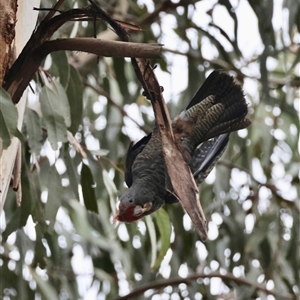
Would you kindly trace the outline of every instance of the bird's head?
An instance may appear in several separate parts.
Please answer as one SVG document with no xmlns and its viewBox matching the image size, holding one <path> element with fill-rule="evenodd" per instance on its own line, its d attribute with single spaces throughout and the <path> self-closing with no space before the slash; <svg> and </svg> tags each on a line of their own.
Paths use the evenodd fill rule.
<svg viewBox="0 0 300 300">
<path fill-rule="evenodd" d="M 124 203 L 120 202 L 119 209 L 116 216 L 115 216 L 114 220 L 128 223 L 130 222 L 134 222 L 146 215 L 149 214 L 152 207 L 152 203 L 150 202 L 145 203 L 142 207 L 142 205 L 136 205 L 134 202 L 130 203 Z"/>
<path fill-rule="evenodd" d="M 121 198 L 117 214 L 114 218 L 114 221 L 128 222 L 134 222 L 143 217 L 154 212 L 158 209 L 164 204 L 164 199 L 157 197 L 150 191 L 146 194 L 141 193 L 137 194 L 132 191 L 132 186 Z"/>
</svg>

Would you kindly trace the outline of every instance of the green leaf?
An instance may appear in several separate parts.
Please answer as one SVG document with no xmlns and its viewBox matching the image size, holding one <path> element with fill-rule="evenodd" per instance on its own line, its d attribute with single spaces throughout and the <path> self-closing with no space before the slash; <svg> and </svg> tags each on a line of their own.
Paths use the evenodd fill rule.
<svg viewBox="0 0 300 300">
<path fill-rule="evenodd" d="M 57 94 L 50 87 L 44 86 L 41 91 L 40 98 L 41 108 L 45 122 L 48 133 L 48 138 L 53 150 L 57 150 L 57 146 L 58 142 L 67 142 L 67 129 L 64 118 L 62 114 L 62 110 L 60 108 L 60 102 Z"/>
<path fill-rule="evenodd" d="M 111 210 L 112 210 L 114 216 L 116 213 L 116 209 L 115 200 L 117 197 L 117 190 L 115 185 L 113 181 L 109 176 L 106 170 L 103 170 L 102 175 L 103 173 L 103 182 L 106 188 L 109 195 L 110 201 Z"/>
<path fill-rule="evenodd" d="M 149 234 L 151 246 L 151 268 L 153 268 L 156 262 L 157 258 L 157 243 L 155 227 L 151 216 L 149 215 L 148 214 L 145 218 L 145 219 Z"/>
<path fill-rule="evenodd" d="M 4 118 L 1 109 L 0 112 L 0 138 L 2 141 L 2 143 L 3 149 L 7 149 L 10 146 L 11 142 L 11 138 Z"/>
<path fill-rule="evenodd" d="M 65 51 L 58 51 L 56 52 L 51 53 L 52 63 L 50 68 L 49 71 L 52 76 L 55 77 L 59 78 L 59 81 L 65 89 L 68 85 L 71 76 L 70 71 L 70 65 L 68 61 L 68 58 Z"/>
<path fill-rule="evenodd" d="M 11 218 L 11 219 L 6 226 L 6 227 L 3 233 L 2 234 L 2 238 L 3 242 L 5 242 L 10 234 L 19 229 L 20 228 L 21 210 L 20 208 L 17 208 L 14 212 Z"/>
<path fill-rule="evenodd" d="M 77 199 L 79 199 L 78 186 L 79 188 L 79 174 L 78 174 L 76 161 L 75 159 L 70 157 L 70 154 L 68 149 L 68 145 L 65 145 L 64 163 L 66 164 L 67 172 L 69 178 L 70 184 L 72 191 Z"/>
<path fill-rule="evenodd" d="M 21 133 L 18 129 L 17 127 L 18 121 L 18 113 L 17 109 L 13 103 L 9 94 L 1 87 L 0 88 L 0 121 L 1 135 L 0 137 L 3 141 L 3 146 L 5 150 L 10 144 L 10 137 L 14 136 L 20 139 L 20 141 L 23 141 L 23 137 Z M 8 132 L 11 136 L 9 137 Z"/>
<path fill-rule="evenodd" d="M 109 282 L 113 282 L 113 277 L 111 276 L 106 272 L 98 268 L 94 268 L 94 273 L 96 278 L 97 278 L 101 281 L 108 280 Z"/>
<path fill-rule="evenodd" d="M 100 233 L 92 228 L 92 227 L 89 223 L 87 217 L 87 212 L 85 208 L 77 201 L 73 199 L 72 198 L 69 202 L 69 203 L 72 209 L 70 215 L 77 233 L 92 244 L 99 246 L 99 248 L 109 251 L 112 251 L 113 247 L 113 246 L 110 239 L 104 237 L 104 236 L 100 235 Z"/>
<path fill-rule="evenodd" d="M 52 82 L 52 88 L 54 92 L 57 96 L 60 104 L 59 107 L 64 118 L 66 126 L 69 127 L 71 126 L 71 119 L 70 106 L 66 92 L 64 88 L 60 83 L 59 81 L 54 79 Z"/>
<path fill-rule="evenodd" d="M 157 210 L 155 214 L 156 224 L 157 224 L 161 239 L 161 242 L 159 254 L 153 266 L 152 265 L 152 269 L 155 269 L 159 267 L 167 252 L 170 247 L 171 226 L 171 222 L 170 221 L 169 216 L 166 211 L 162 208 L 158 210 Z"/>
<path fill-rule="evenodd" d="M 53 166 L 49 168 L 48 181 L 48 196 L 47 201 L 45 207 L 45 219 L 50 221 L 50 223 L 53 227 L 56 220 L 56 215 L 59 208 L 61 204 L 62 198 L 63 189 L 61 181 L 61 177 L 58 173 L 54 165 Z"/>
<path fill-rule="evenodd" d="M 59 300 L 59 298 L 55 289 L 52 285 L 50 285 L 49 281 L 43 280 L 36 272 L 33 268 L 29 268 L 30 272 L 33 278 L 36 282 L 38 287 L 43 295 L 44 300 L 45 299 L 54 300 Z"/>
<path fill-rule="evenodd" d="M 22 199 L 21 206 L 15 209 L 12 215 L 9 219 L 4 232 L 2 234 L 2 238 L 5 242 L 9 235 L 14 232 L 26 225 L 29 215 L 31 214 L 37 199 L 37 197 L 33 197 L 31 190 L 32 187 L 29 185 L 34 185 L 35 189 L 38 185 L 34 179 L 34 174 L 30 173 L 27 167 L 23 165 L 21 175 L 21 181 L 22 195 L 23 195 Z"/>
<path fill-rule="evenodd" d="M 67 93 L 69 103 L 71 116 L 71 125 L 69 129 L 74 135 L 77 131 L 79 126 L 82 120 L 83 106 L 83 87 L 79 74 L 77 70 L 71 66 L 70 69 L 70 75 L 71 75 L 68 86 L 66 91 Z"/>
<path fill-rule="evenodd" d="M 47 256 L 46 249 L 44 245 L 42 240 L 43 240 L 45 232 L 47 229 L 47 225 L 44 223 L 37 223 L 37 224 L 35 227 L 36 234 L 36 238 L 34 254 L 34 259 L 31 266 L 38 266 L 42 269 L 44 269 L 46 266 L 46 261 Z"/>
<path fill-rule="evenodd" d="M 110 151 L 106 149 L 100 149 L 96 150 L 89 150 L 89 151 L 92 155 L 101 156 L 106 156 Z"/>
<path fill-rule="evenodd" d="M 130 99 L 130 95 L 128 89 L 128 78 L 125 74 L 125 67 L 126 63 L 124 59 L 119 57 L 114 57 L 113 60 L 113 64 L 114 66 L 116 79 L 119 85 L 119 88 L 125 100 L 126 99 Z"/>
<path fill-rule="evenodd" d="M 43 139 L 42 132 L 42 128 L 41 121 L 39 116 L 35 111 L 28 108 L 26 108 L 25 113 L 25 119 L 26 129 L 28 137 L 27 138 L 29 146 L 31 150 L 31 153 L 39 154 L 41 150 L 42 144 L 42 137 Z"/>
<path fill-rule="evenodd" d="M 98 213 L 98 209 L 97 202 L 95 194 L 95 182 L 92 174 L 89 167 L 87 165 L 83 164 L 82 163 L 81 178 L 81 184 L 84 201 L 86 208 L 91 211 Z"/>
<path fill-rule="evenodd" d="M 250 253 L 256 249 L 262 242 L 265 238 L 267 233 L 265 229 L 264 228 L 260 228 L 256 230 L 255 230 L 254 234 L 251 234 L 247 242 L 245 250 L 246 252 Z"/>
</svg>

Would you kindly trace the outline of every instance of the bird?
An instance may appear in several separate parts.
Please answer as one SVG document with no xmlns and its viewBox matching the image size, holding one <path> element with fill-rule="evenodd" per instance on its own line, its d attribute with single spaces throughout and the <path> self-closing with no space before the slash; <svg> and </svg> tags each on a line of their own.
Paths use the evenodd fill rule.
<svg viewBox="0 0 300 300">
<path fill-rule="evenodd" d="M 218 161 L 225 150 L 229 140 L 230 133 L 249 126 L 252 122 L 247 118 L 248 108 L 241 86 L 235 82 L 234 78 L 222 70 L 215 70 L 209 75 L 190 102 L 185 110 L 171 121 L 174 139 L 186 163 L 189 167 L 194 177 L 196 184 L 200 185 L 208 175 Z M 174 191 L 167 172 L 163 154 L 163 151 L 158 129 L 154 127 L 153 131 L 135 144 L 131 143 L 127 152 L 125 165 L 125 181 L 128 188 L 121 197 L 117 214 L 113 220 L 130 223 L 156 211 L 165 204 L 172 204 L 178 202 L 178 198 Z"/>
</svg>

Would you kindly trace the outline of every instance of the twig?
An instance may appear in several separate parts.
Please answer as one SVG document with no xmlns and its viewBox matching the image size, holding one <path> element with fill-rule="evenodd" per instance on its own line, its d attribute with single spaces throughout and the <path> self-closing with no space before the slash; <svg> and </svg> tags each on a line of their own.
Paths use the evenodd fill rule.
<svg viewBox="0 0 300 300">
<path fill-rule="evenodd" d="M 97 93 L 106 97 L 107 101 L 112 104 L 112 105 L 118 109 L 122 116 L 122 117 L 126 116 L 127 117 L 133 122 L 142 130 L 147 134 L 150 133 L 149 129 L 144 126 L 141 125 L 127 114 L 123 107 L 115 102 L 106 91 L 100 89 L 91 84 L 86 81 L 84 81 L 84 85 L 92 89 Z"/>
<path fill-rule="evenodd" d="M 106 161 L 116 170 L 123 176 L 124 176 L 124 172 L 122 168 L 121 170 L 114 161 L 105 156 L 97 156 L 99 162 L 99 160 L 104 160 Z"/>
<path fill-rule="evenodd" d="M 158 18 L 160 13 L 162 12 L 166 13 L 167 11 L 174 10 L 178 7 L 181 6 L 186 7 L 192 3 L 189 1 L 183 0 L 177 1 L 179 2 L 168 0 L 163 0 L 165 1 L 158 2 L 156 6 L 154 11 L 149 14 L 146 14 L 141 17 L 136 23 L 141 26 L 148 24 L 148 25 L 153 23 Z"/>
<path fill-rule="evenodd" d="M 218 58 L 214 59 L 210 59 L 206 58 L 201 55 L 195 55 L 194 53 L 188 52 L 184 52 L 177 50 L 175 50 L 164 47 L 162 52 L 167 52 L 180 55 L 185 56 L 188 58 L 202 62 L 207 62 L 213 65 L 215 65 L 225 70 L 234 70 L 237 74 L 239 78 L 248 78 L 260 81 L 260 77 L 247 75 L 242 72 L 239 68 L 234 67 L 234 65 L 230 65 L 225 61 Z M 270 84 L 281 86 L 288 85 L 296 88 L 300 86 L 300 80 L 297 79 L 287 78 L 269 77 L 268 80 L 269 84 L 272 85 Z M 253 61 L 248 61 L 244 64 L 249 64 Z"/>
<path fill-rule="evenodd" d="M 196 55 L 192 53 L 188 52 L 184 52 L 167 48 L 164 47 L 163 52 L 167 52 L 180 55 L 185 56 L 188 58 L 202 62 L 207 62 L 211 64 L 216 65 L 222 69 L 227 70 L 232 70 L 232 66 L 227 63 L 226 61 L 219 59 L 209 59 L 205 58 L 201 55 Z M 242 74 L 241 71 L 237 70 L 240 71 L 237 73 Z"/>
<path fill-rule="evenodd" d="M 204 274 L 202 273 L 195 273 L 185 278 L 172 278 L 153 282 L 137 288 L 127 295 L 115 298 L 114 300 L 122 300 L 133 299 L 139 295 L 142 294 L 148 290 L 152 289 L 157 290 L 163 288 L 167 286 L 177 286 L 182 283 L 189 285 L 190 284 L 201 278 L 216 278 L 214 277 L 220 278 L 225 281 L 232 281 L 239 285 L 245 285 L 255 287 L 256 290 L 260 290 L 268 295 L 273 295 L 277 299 L 296 299 L 292 294 L 280 295 L 276 292 L 269 290 L 263 285 L 257 284 L 258 283 L 253 283 L 243 278 L 239 278 L 230 273 L 224 275 L 219 273 Z"/>
<path fill-rule="evenodd" d="M 230 162 L 222 160 L 221 161 L 220 159 L 219 164 L 231 169 L 235 168 L 240 170 L 244 172 L 248 175 L 250 176 L 251 180 L 255 182 L 258 186 L 262 187 L 263 186 L 267 188 L 274 194 L 275 194 L 278 199 L 283 202 L 288 206 L 291 207 L 296 210 L 298 214 L 300 214 L 300 210 L 299 208 L 294 201 L 291 201 L 285 198 L 281 195 L 278 192 L 277 187 L 272 184 L 268 183 L 264 183 L 254 178 L 254 177 L 250 172 L 249 170 L 243 167 L 239 166 L 236 165 Z"/>
<path fill-rule="evenodd" d="M 63 3 L 66 0 L 58 0 L 54 5 L 52 9 L 50 10 L 49 11 L 49 12 L 45 18 L 45 21 L 47 21 L 51 19 L 59 9 L 59 8 Z"/>
</svg>

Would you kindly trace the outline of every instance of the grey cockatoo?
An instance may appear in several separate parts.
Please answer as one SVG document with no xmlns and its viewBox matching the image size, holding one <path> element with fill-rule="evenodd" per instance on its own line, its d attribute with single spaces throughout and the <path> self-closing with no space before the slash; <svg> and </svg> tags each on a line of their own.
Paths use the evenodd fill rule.
<svg viewBox="0 0 300 300">
<path fill-rule="evenodd" d="M 236 84 L 231 76 L 221 71 L 213 71 L 202 85 L 185 110 L 171 122 L 175 141 L 179 147 L 185 161 L 189 166 L 197 184 L 201 183 L 208 175 L 224 151 L 228 142 L 230 132 L 245 128 L 251 123 L 246 117 L 248 108 L 240 85 Z M 126 159 L 125 181 L 129 188 L 120 199 L 119 211 L 115 219 L 126 222 L 132 222 L 152 213 L 167 203 L 173 203 L 178 201 L 175 195 L 166 169 L 161 142 L 157 128 L 153 128 L 153 132 L 143 138 L 134 145 L 130 145 Z"/>
</svg>

